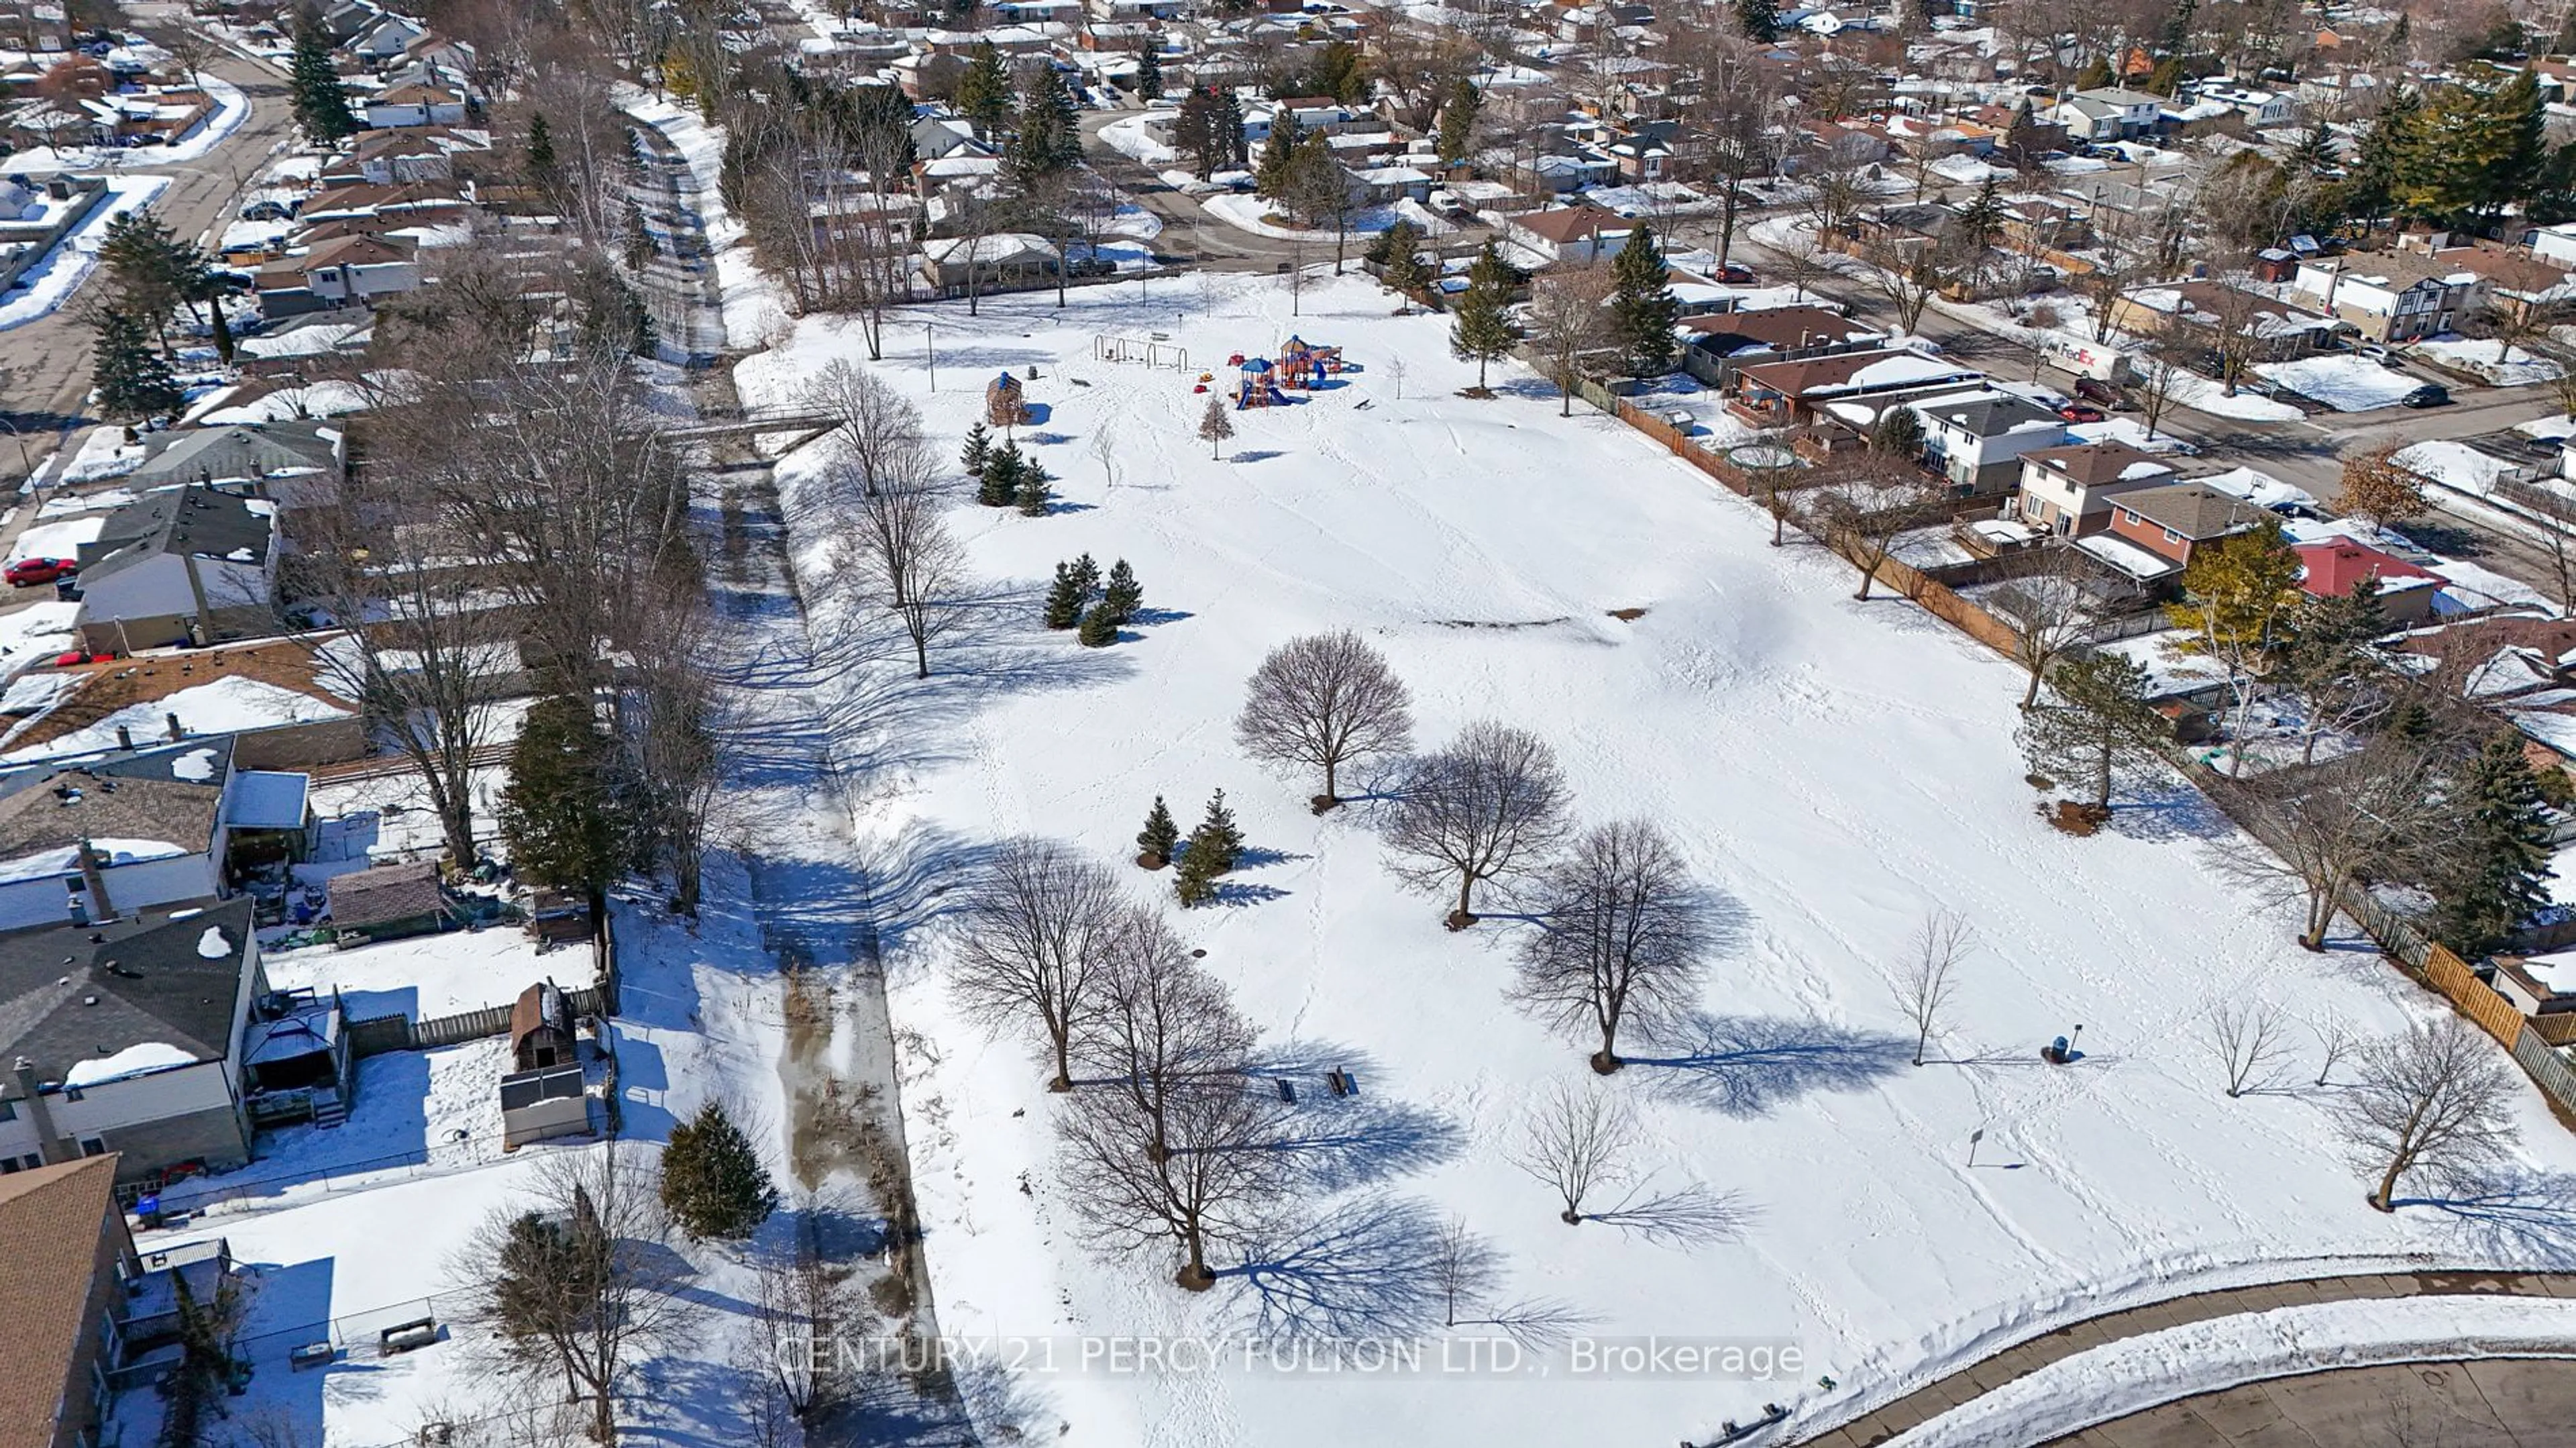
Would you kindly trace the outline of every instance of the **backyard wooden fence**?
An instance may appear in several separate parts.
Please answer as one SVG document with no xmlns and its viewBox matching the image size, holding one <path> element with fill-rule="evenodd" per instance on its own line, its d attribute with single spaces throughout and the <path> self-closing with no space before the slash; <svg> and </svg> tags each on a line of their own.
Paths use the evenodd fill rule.
<svg viewBox="0 0 2576 1448">
<path fill-rule="evenodd" d="M 393 1051 L 433 1049 L 504 1034 L 509 1030 L 513 1005 L 496 1005 L 444 1016 L 417 1020 L 395 1015 L 372 1017 L 349 1022 L 346 1027 L 353 1056 L 362 1057 Z M 592 986 L 565 990 L 567 1004 L 575 1016 L 602 1014 L 602 993 Z"/>
</svg>

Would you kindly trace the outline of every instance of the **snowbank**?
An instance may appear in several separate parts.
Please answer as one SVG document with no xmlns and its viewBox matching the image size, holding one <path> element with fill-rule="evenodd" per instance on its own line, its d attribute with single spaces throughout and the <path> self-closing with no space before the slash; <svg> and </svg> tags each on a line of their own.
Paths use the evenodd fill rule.
<svg viewBox="0 0 2576 1448">
<path fill-rule="evenodd" d="M 197 80 L 216 107 L 173 145 L 149 150 L 146 164 L 185 163 L 202 159 L 233 133 L 247 117 L 250 107 L 247 98 L 237 87 L 210 73 L 200 72 Z"/>
<path fill-rule="evenodd" d="M 107 180 L 108 196 L 75 230 L 57 243 L 47 257 L 21 275 L 0 305 L 0 330 L 12 329 L 52 313 L 73 293 L 94 267 L 108 225 L 117 217 L 144 206 L 170 183 L 166 176 L 116 176 Z"/>
<path fill-rule="evenodd" d="M 2001 1443 L 2041 1443 L 2166 1403 L 2251 1382 L 2378 1364 L 2500 1357 L 2576 1357 L 2576 1302 L 2540 1297 L 2462 1295 L 2309 1304 L 2201 1322 L 2110 1343 L 2053 1363 L 2020 1377 L 1892 1440 L 1890 1448 L 1982 1448 Z"/>
<path fill-rule="evenodd" d="M 1267 221 L 1271 204 L 1254 195 L 1227 193 L 1202 197 L 1199 204 L 1210 215 L 1243 232 L 1278 240 L 1303 241 L 1326 249 L 1333 245 L 1336 233 L 1319 229 L 1302 230 Z M 1398 217 L 1391 207 L 1353 212 L 1349 218 L 1352 229 L 1346 236 L 1356 239 L 1387 230 Z"/>
<path fill-rule="evenodd" d="M 2423 383 L 2356 354 L 2337 353 L 2257 365 L 2254 371 L 2279 385 L 2342 412 L 2358 412 L 2393 406 Z"/>
<path fill-rule="evenodd" d="M 2210 415 L 2250 421 L 2294 421 L 2305 415 L 2294 405 L 2241 389 L 2232 395 L 2226 393 L 2221 383 L 2195 372 L 2177 371 L 2170 390 L 2171 400 L 2179 405 Z"/>
<path fill-rule="evenodd" d="M 2500 357 L 2499 342 L 2461 339 L 2438 339 L 2414 343 L 2408 350 L 2444 367 L 2480 378 L 2492 385 L 2509 386 L 2535 385 L 2557 379 L 2561 370 L 2558 364 L 2517 347 Z"/>
</svg>

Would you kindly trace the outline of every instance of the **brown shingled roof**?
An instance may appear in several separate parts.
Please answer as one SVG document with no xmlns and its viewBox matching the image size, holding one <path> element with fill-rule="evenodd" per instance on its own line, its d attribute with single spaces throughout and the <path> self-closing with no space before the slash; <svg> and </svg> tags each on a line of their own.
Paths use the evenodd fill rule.
<svg viewBox="0 0 2576 1448">
<path fill-rule="evenodd" d="M 0 1322 L 7 1325 L 8 1363 L 0 1375 L 0 1448 L 43 1448 L 52 1441 L 56 1418 L 84 1322 L 98 1255 L 100 1230 L 111 1203 L 116 1157 L 106 1155 L 0 1176 Z"/>
</svg>

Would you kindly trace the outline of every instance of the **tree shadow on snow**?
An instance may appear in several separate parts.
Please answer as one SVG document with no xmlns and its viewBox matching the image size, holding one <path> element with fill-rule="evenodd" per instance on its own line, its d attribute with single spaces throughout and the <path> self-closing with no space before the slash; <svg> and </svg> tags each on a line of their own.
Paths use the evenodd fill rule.
<svg viewBox="0 0 2576 1448">
<path fill-rule="evenodd" d="M 1443 1269 L 1439 1251 L 1440 1222 L 1423 1203 L 1412 1199 L 1373 1196 L 1334 1205 L 1310 1218 L 1244 1242 L 1242 1265 L 1218 1270 L 1219 1278 L 1239 1278 L 1250 1292 L 1251 1327 L 1272 1341 L 1420 1335 L 1444 1325 Z"/>
<path fill-rule="evenodd" d="M 1235 452 L 1226 456 L 1223 461 L 1233 463 L 1256 463 L 1275 459 L 1285 455 L 1281 450 L 1255 449 Z"/>
<path fill-rule="evenodd" d="M 1269 1148 L 1287 1160 L 1301 1188 L 1315 1192 L 1333 1192 L 1426 1169 L 1454 1158 L 1460 1150 L 1461 1134 L 1455 1123 L 1435 1112 L 1409 1104 L 1365 1098 L 1336 1098 L 1319 1091 L 1301 1094 L 1295 1106 L 1281 1105 Z"/>
<path fill-rule="evenodd" d="M 2224 841 L 2236 835 L 2235 826 L 2202 792 L 2186 783 L 2169 779 L 2135 791 L 2129 797 L 2116 798 L 2108 829 L 2122 837 L 2146 842 L 2201 841 Z"/>
<path fill-rule="evenodd" d="M 2430 1207 L 2448 1216 L 2479 1243 L 2478 1255 L 2527 1262 L 2536 1259 L 2564 1269 L 2576 1266 L 2576 1174 L 2514 1170 L 2456 1184 L 2444 1195 L 2393 1199 L 2395 1208 Z"/>
<path fill-rule="evenodd" d="M 1738 1192 L 1713 1190 L 1695 1183 L 1678 1189 L 1624 1200 L 1605 1210 L 1584 1213 L 1585 1221 L 1615 1227 L 1662 1246 L 1698 1246 L 1738 1240 L 1757 1213 Z"/>
<path fill-rule="evenodd" d="M 1649 1071 L 1650 1088 L 1669 1099 L 1739 1117 L 1759 1116 L 1795 1098 L 1818 1090 L 1855 1090 L 1908 1069 L 1912 1044 L 1893 1034 L 1776 1017 L 1721 1016 L 1701 1012 L 1663 1032 L 1644 1048 L 1661 1054 L 1623 1055 L 1628 1066 Z"/>
</svg>

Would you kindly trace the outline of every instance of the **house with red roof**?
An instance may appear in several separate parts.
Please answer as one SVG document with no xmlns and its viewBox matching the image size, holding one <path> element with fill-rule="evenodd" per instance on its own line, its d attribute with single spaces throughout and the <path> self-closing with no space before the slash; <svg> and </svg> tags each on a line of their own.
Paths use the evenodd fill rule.
<svg viewBox="0 0 2576 1448">
<path fill-rule="evenodd" d="M 2363 579 L 2377 579 L 2380 605 L 2392 628 L 2415 626 L 2430 617 L 2434 598 L 2443 581 L 2440 575 L 2344 536 L 2295 546 L 2305 570 L 2300 586 L 2312 596 L 2330 598 L 2347 596 Z"/>
</svg>

